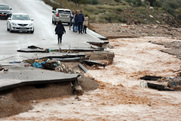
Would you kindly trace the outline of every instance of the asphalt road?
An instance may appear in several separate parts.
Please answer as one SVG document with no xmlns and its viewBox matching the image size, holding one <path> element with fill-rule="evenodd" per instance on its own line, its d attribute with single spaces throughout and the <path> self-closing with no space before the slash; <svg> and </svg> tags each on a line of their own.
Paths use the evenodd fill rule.
<svg viewBox="0 0 181 121">
<path fill-rule="evenodd" d="M 54 30 L 56 26 L 52 24 L 52 7 L 48 5 L 47 5 L 41 0 L 0 0 L 0 3 L 5 3 L 9 5 L 12 9 L 13 14 L 14 13 L 26 13 L 30 15 L 30 17 L 34 18 L 34 22 L 35 30 L 34 34 L 28 33 L 11 33 L 7 31 L 7 20 L 0 20 L 0 64 L 11 61 L 20 61 L 26 58 L 31 57 L 27 54 L 17 52 L 17 50 L 22 48 L 26 48 L 31 45 L 39 46 L 45 48 L 55 49 L 60 47 L 63 46 L 69 48 L 71 47 L 84 48 L 91 46 L 85 42 L 90 41 L 100 41 L 97 36 L 96 34 L 89 30 L 87 34 L 82 34 L 74 33 L 71 29 L 70 31 L 67 25 L 65 25 L 66 32 L 67 33 L 63 35 L 63 44 L 59 45 L 58 44 L 57 37 Z"/>
</svg>

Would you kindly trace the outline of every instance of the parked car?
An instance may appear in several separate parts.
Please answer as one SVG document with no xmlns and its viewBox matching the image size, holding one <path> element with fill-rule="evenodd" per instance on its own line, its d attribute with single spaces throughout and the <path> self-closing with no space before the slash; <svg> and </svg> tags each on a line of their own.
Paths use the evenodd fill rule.
<svg viewBox="0 0 181 121">
<path fill-rule="evenodd" d="M 23 32 L 27 32 L 34 33 L 34 28 L 33 19 L 29 17 L 29 15 L 25 13 L 12 13 L 11 17 L 8 18 L 7 25 L 7 31 L 13 32 L 14 31 Z"/>
<path fill-rule="evenodd" d="M 12 7 L 11 9 L 7 4 L 0 3 L 0 19 L 7 19 L 10 15 L 11 17 L 12 12 L 11 14 Z"/>
<path fill-rule="evenodd" d="M 57 8 L 56 10 L 52 10 L 53 15 L 52 16 L 52 23 L 55 24 L 59 21 L 61 20 L 62 23 L 66 23 L 70 24 L 70 19 L 71 11 L 72 10 L 68 9 Z"/>
</svg>

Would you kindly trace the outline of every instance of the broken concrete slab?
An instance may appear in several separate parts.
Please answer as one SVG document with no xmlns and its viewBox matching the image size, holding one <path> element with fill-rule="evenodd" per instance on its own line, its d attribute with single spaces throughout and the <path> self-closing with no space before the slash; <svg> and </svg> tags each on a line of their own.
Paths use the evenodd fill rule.
<svg viewBox="0 0 181 121">
<path fill-rule="evenodd" d="M 30 45 L 32 46 L 28 46 L 27 48 L 20 49 L 16 51 L 19 52 L 35 52 L 48 53 L 49 51 L 49 49 L 44 49 L 40 47 L 34 45 Z"/>
<path fill-rule="evenodd" d="M 174 91 L 174 90 L 165 86 L 160 84 L 156 84 L 147 82 L 147 86 L 150 88 L 159 90 L 160 91 Z"/>
<path fill-rule="evenodd" d="M 65 48 L 57 49 L 57 51 L 64 52 L 86 52 L 99 51 L 104 51 L 104 48 L 99 47 L 95 46 L 92 45 L 90 48 L 76 48 L 78 47 L 72 48 Z"/>
<path fill-rule="evenodd" d="M 2 66 L 3 68 L 7 68 L 10 69 L 6 72 L 0 72 L 0 91 L 4 90 L 21 86 L 35 84 L 49 83 L 60 82 L 67 82 L 76 81 L 79 75 L 77 74 L 67 74 L 59 72 L 49 71 L 36 68 L 30 67 L 11 66 Z"/>
<path fill-rule="evenodd" d="M 85 60 L 81 63 L 85 63 L 87 65 L 91 66 L 95 65 L 104 67 L 105 69 L 106 64 L 101 63 L 91 60 Z"/>
<path fill-rule="evenodd" d="M 57 48 L 54 48 L 54 50 L 56 50 L 60 52 L 73 51 L 80 51 L 78 52 L 83 51 L 103 51 L 103 48 L 97 47 L 99 46 L 92 45 L 88 43 L 73 43 L 75 44 L 61 43 L 63 44 L 59 44 Z M 52 50 L 51 47 L 50 50 Z"/>
<path fill-rule="evenodd" d="M 29 53 L 27 52 L 32 53 L 39 53 L 37 52 L 44 53 L 48 53 L 49 52 L 48 49 L 41 49 L 37 48 L 33 49 L 29 48 L 23 48 L 16 51 L 19 52 L 24 52 Z"/>
<path fill-rule="evenodd" d="M 61 59 L 65 58 L 69 58 L 80 57 L 84 57 L 87 55 L 84 53 L 67 53 L 55 52 L 52 52 L 48 53 L 35 53 L 37 54 L 33 53 L 24 53 L 26 54 L 23 53 L 21 54 L 27 57 L 36 58 L 41 58 L 39 59 L 44 58 L 51 58 L 49 59 L 53 58 L 55 59 L 58 58 L 63 58 Z"/>
<path fill-rule="evenodd" d="M 157 81 L 157 80 L 162 78 L 164 77 L 156 76 L 152 76 L 146 75 L 140 78 L 140 79 L 152 81 Z"/>
<path fill-rule="evenodd" d="M 29 46 L 26 48 L 33 49 L 43 49 L 43 48 L 33 45 Z"/>
<path fill-rule="evenodd" d="M 107 40 L 107 38 L 93 31 L 89 29 L 86 31 L 91 34 L 93 36 L 100 39 L 101 40 Z"/>
<path fill-rule="evenodd" d="M 103 47 L 103 45 L 105 45 L 109 44 L 109 41 L 104 41 L 96 42 L 88 41 L 87 43 L 98 46 L 99 47 Z"/>
<path fill-rule="evenodd" d="M 66 62 L 79 61 L 83 58 L 81 57 L 73 57 L 71 58 L 52 58 L 50 59 L 55 59 L 62 62 Z"/>
<path fill-rule="evenodd" d="M 81 64 L 78 65 L 80 69 L 81 68 L 85 73 L 88 71 L 86 67 Z"/>
</svg>

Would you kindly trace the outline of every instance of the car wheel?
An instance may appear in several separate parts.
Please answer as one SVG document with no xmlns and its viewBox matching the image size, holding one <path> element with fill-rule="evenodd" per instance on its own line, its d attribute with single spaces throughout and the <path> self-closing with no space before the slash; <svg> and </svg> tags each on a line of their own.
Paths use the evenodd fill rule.
<svg viewBox="0 0 181 121">
<path fill-rule="evenodd" d="M 13 30 L 11 28 L 11 26 L 9 30 L 12 34 Z"/>
<path fill-rule="evenodd" d="M 11 30 L 9 28 L 9 24 L 7 22 L 7 31 Z"/>
<path fill-rule="evenodd" d="M 35 30 L 29 32 L 33 34 L 35 32 L 33 31 Z"/>
<path fill-rule="evenodd" d="M 56 22 L 55 21 L 54 22 L 52 18 L 52 24 L 54 24 L 54 26 Z"/>
</svg>

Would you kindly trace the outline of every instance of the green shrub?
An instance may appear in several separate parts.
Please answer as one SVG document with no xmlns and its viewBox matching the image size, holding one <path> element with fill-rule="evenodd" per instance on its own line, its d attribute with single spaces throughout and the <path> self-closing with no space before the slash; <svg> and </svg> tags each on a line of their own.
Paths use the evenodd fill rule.
<svg viewBox="0 0 181 121">
<path fill-rule="evenodd" d="M 89 4 L 96 5 L 100 3 L 96 0 L 87 0 L 87 3 Z"/>
<path fill-rule="evenodd" d="M 113 0 L 116 2 L 120 2 L 120 0 Z"/>
<path fill-rule="evenodd" d="M 143 2 L 140 0 L 124 0 L 129 3 L 130 3 L 130 5 L 135 6 L 139 7 L 137 6 L 143 6 Z"/>
<path fill-rule="evenodd" d="M 158 1 L 157 1 L 153 3 L 153 6 L 156 7 L 161 7 L 162 5 L 162 3 Z"/>
</svg>

